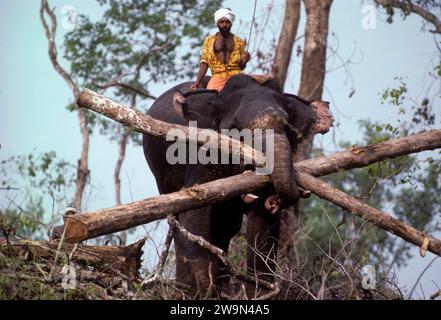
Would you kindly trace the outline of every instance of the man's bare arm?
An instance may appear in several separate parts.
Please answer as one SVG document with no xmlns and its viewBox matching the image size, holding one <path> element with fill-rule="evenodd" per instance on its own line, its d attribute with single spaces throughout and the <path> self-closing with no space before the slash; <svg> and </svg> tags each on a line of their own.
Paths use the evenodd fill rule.
<svg viewBox="0 0 441 320">
<path fill-rule="evenodd" d="M 199 70 L 196 81 L 191 85 L 191 89 L 197 89 L 204 78 L 207 72 L 208 68 L 208 64 L 204 62 L 201 62 L 199 68 Z"/>
<path fill-rule="evenodd" d="M 239 66 L 241 70 L 243 70 L 245 69 L 247 64 L 251 57 L 249 52 L 247 51 L 242 54 L 241 59 Z"/>
</svg>

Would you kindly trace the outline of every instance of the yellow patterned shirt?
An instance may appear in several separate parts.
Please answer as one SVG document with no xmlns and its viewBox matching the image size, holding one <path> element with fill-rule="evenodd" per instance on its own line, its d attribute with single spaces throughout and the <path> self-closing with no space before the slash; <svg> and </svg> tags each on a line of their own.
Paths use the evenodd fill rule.
<svg viewBox="0 0 441 320">
<path fill-rule="evenodd" d="M 211 35 L 206 37 L 203 44 L 201 58 L 201 62 L 207 63 L 211 71 L 212 75 L 224 78 L 228 78 L 232 76 L 241 72 L 240 65 L 241 57 L 245 49 L 245 42 L 234 34 L 234 41 L 233 50 L 230 57 L 227 66 L 220 60 L 219 60 L 214 51 L 215 35 Z"/>
</svg>

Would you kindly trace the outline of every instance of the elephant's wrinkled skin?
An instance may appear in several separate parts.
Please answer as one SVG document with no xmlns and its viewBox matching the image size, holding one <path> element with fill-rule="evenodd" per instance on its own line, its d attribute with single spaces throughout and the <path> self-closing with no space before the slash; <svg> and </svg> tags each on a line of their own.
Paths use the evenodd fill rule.
<svg viewBox="0 0 441 320">
<path fill-rule="evenodd" d="M 204 208 L 180 213 L 178 218 L 181 224 L 193 234 L 199 235 L 227 252 L 231 238 L 240 230 L 243 214 L 247 214 L 248 218 L 246 234 L 248 245 L 247 265 L 250 272 L 266 273 L 274 266 L 276 256 L 279 233 L 278 215 L 274 213 L 274 207 L 268 208 L 269 199 L 280 199 L 281 208 L 297 202 L 299 195 L 292 164 L 292 153 L 301 139 L 310 134 L 317 117 L 309 103 L 295 96 L 283 94 L 272 79 L 261 85 L 248 76 L 240 74 L 231 78 L 220 93 L 206 90 L 186 91 L 182 95 L 178 92 L 190 88 L 191 82 L 181 84 L 171 89 L 158 98 L 149 111 L 149 115 L 157 119 L 178 124 L 187 125 L 189 120 L 198 120 L 198 127 L 218 130 L 235 128 L 239 130 L 246 128 L 275 129 L 274 170 L 271 176 L 274 185 L 256 193 L 259 199 L 247 205 L 240 197 Z M 146 159 L 155 177 L 161 194 L 177 191 L 184 187 L 188 187 L 239 173 L 245 169 L 240 165 L 200 165 L 167 164 L 166 151 L 170 143 L 148 135 L 143 135 L 143 146 Z M 219 285 L 226 276 L 218 259 L 207 250 L 185 239 L 178 233 L 175 238 L 177 266 L 176 275 L 177 281 L 190 286 L 189 294 L 201 297 L 218 292 Z"/>
</svg>

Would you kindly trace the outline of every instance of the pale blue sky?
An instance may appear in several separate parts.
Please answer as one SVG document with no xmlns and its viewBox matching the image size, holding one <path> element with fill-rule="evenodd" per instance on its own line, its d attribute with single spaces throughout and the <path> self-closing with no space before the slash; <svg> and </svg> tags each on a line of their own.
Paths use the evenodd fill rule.
<svg viewBox="0 0 441 320">
<path fill-rule="evenodd" d="M 74 99 L 66 84 L 51 66 L 47 52 L 47 43 L 39 18 L 39 0 L 0 0 L 0 141 L 1 145 L 0 160 L 15 154 L 55 150 L 59 156 L 75 163 L 79 156 L 81 141 L 76 113 L 69 113 L 64 107 Z M 345 83 L 345 72 L 341 69 L 327 74 L 325 100 L 332 100 L 332 110 L 341 125 L 319 141 L 329 151 L 336 150 L 332 140 L 346 139 L 356 144 L 361 138 L 357 122 L 361 118 L 375 121 L 396 122 L 396 109 L 379 103 L 379 93 L 386 88 L 396 86 L 395 76 L 404 76 L 413 96 L 420 99 L 424 96 L 424 90 L 428 85 L 427 74 L 436 51 L 432 33 L 421 31 L 421 19 L 410 16 L 403 23 L 399 17 L 393 25 L 384 23 L 385 17 L 377 14 L 377 25 L 375 30 L 364 30 L 361 25 L 362 17 L 362 0 L 335 0 L 331 13 L 330 30 L 330 43 L 335 45 L 338 37 L 338 52 L 343 59 L 347 60 L 355 49 L 354 60 L 361 62 L 350 66 L 353 82 Z M 92 182 L 97 188 L 95 196 L 86 203 L 90 210 L 114 205 L 113 184 L 113 172 L 117 148 L 116 143 L 109 143 L 105 137 L 94 134 L 91 140 L 89 165 L 92 173 Z M 157 191 L 153 178 L 147 167 L 141 148 L 129 147 L 122 174 L 123 188 L 123 203 L 156 195 Z M 232 1 L 228 0 L 225 5 L 235 11 L 239 20 L 233 27 L 233 31 L 244 37 L 248 37 L 248 24 L 251 20 L 254 0 Z M 99 6 L 90 0 L 49 0 L 51 7 L 56 6 L 58 21 L 62 19 L 61 7 L 72 4 L 78 12 L 98 18 L 100 13 Z M 424 259 L 414 258 L 409 268 L 400 272 L 402 283 L 410 287 L 431 256 Z M 290 77 L 285 91 L 296 93 L 300 71 L 300 58 L 293 58 Z M 280 18 L 273 19 L 266 31 L 278 34 L 279 23 L 282 13 L 283 1 L 275 0 L 274 14 Z M 174 83 L 149 87 L 151 92 L 158 95 Z M 428 276 L 424 284 L 430 294 L 436 289 Z M 259 0 L 258 5 L 258 15 L 262 15 L 262 10 L 271 1 Z M 64 32 L 60 21 L 57 36 L 57 43 L 61 45 Z M 441 261 L 437 261 L 431 269 L 434 276 L 434 269 L 441 275 Z M 62 58 L 62 49 L 58 48 L 60 60 L 65 69 L 69 67 Z M 340 63 L 332 58 L 328 65 L 331 69 Z M 357 90 L 350 100 L 348 96 L 353 86 Z M 256 46 L 254 34 L 251 40 L 251 50 Z M 4 207 L 5 199 L 0 194 L 0 206 Z"/>
</svg>

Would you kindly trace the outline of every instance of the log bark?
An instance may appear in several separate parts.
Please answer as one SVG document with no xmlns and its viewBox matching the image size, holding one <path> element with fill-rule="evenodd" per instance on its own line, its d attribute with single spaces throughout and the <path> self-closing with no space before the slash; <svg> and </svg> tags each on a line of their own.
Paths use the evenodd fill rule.
<svg viewBox="0 0 441 320">
<path fill-rule="evenodd" d="M 441 257 L 441 241 L 421 231 L 414 228 L 387 214 L 382 212 L 343 192 L 312 176 L 305 173 L 299 172 L 298 177 L 298 182 L 300 186 L 309 190 L 321 198 L 329 201 L 339 206 L 352 214 L 362 218 L 372 223 L 376 226 L 384 230 L 394 234 L 407 241 L 421 247 L 426 237 L 429 241 L 428 250 Z"/>
<path fill-rule="evenodd" d="M 143 253 L 142 248 L 147 240 L 144 238 L 128 246 L 91 246 L 79 244 L 75 250 L 73 244 L 67 243 L 63 243 L 60 249 L 60 255 L 71 256 L 71 261 L 77 264 L 95 268 L 104 272 L 109 273 L 119 272 L 125 275 L 131 279 L 135 279 L 139 276 L 139 272 L 141 265 L 141 258 Z M 12 249 L 15 255 L 28 252 L 36 256 L 46 259 L 54 259 L 59 245 L 59 241 L 43 241 L 0 239 L 0 252 L 9 253 Z"/>
<path fill-rule="evenodd" d="M 265 165 L 266 158 L 263 153 L 254 149 L 247 145 L 225 135 L 217 135 L 217 139 L 207 139 L 206 134 L 210 132 L 216 136 L 216 131 L 196 128 L 192 128 L 196 132 L 192 134 L 189 128 L 181 125 L 167 123 L 153 118 L 135 110 L 127 108 L 89 89 L 84 89 L 77 100 L 77 106 L 89 109 L 101 114 L 126 126 L 137 132 L 149 134 L 166 140 L 167 133 L 173 130 L 180 130 L 185 136 L 186 141 L 196 143 L 208 147 L 217 148 L 226 153 L 238 153 L 243 161 L 248 161 L 254 165 L 260 167 Z"/>
<path fill-rule="evenodd" d="M 302 161 L 294 163 L 297 170 L 316 176 L 322 176 L 341 171 L 364 167 L 377 162 L 398 157 L 429 150 L 433 150 L 441 148 L 441 130 L 431 130 L 426 132 L 422 132 L 417 134 L 385 141 L 380 143 L 369 145 L 364 147 L 354 146 L 347 150 L 330 155 Z"/>
<path fill-rule="evenodd" d="M 167 213 L 178 213 L 186 210 L 203 207 L 216 202 L 224 201 L 235 196 L 239 196 L 243 193 L 254 192 L 269 184 L 271 180 L 270 176 L 256 175 L 252 172 L 246 172 L 240 175 L 217 180 L 200 185 L 196 185 L 190 188 L 173 193 L 162 195 L 124 205 L 97 211 L 64 216 L 64 222 L 66 227 L 65 236 L 65 240 L 69 242 L 77 242 L 120 231 L 161 219 L 166 217 Z"/>
</svg>

